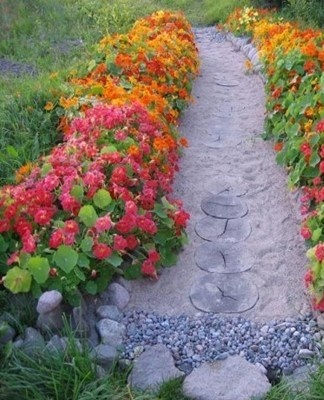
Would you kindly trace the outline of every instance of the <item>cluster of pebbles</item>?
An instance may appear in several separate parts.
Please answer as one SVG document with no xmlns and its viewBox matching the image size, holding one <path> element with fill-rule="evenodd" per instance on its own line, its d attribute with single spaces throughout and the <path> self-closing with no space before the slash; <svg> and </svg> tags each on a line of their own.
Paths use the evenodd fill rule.
<svg viewBox="0 0 324 400">
<path fill-rule="evenodd" d="M 240 355 L 250 362 L 257 364 L 262 368 L 277 370 L 286 375 L 290 374 L 297 368 L 308 363 L 315 357 L 321 357 L 322 333 L 315 319 L 309 314 L 297 319 L 288 318 L 280 321 L 275 320 L 263 325 L 240 317 L 228 317 L 209 314 L 199 318 L 191 318 L 187 316 L 170 317 L 139 311 L 129 311 L 124 314 L 123 322 L 126 326 L 126 334 L 124 340 L 124 350 L 123 357 L 133 359 L 148 347 L 159 343 L 168 346 L 175 360 L 175 365 L 181 370 L 187 373 L 205 361 L 212 361 L 225 359 L 231 355 Z"/>
</svg>

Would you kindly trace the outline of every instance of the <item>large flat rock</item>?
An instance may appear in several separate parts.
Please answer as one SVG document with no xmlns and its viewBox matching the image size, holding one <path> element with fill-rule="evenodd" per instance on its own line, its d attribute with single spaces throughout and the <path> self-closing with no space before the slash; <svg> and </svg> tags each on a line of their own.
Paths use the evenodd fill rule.
<svg viewBox="0 0 324 400">
<path fill-rule="evenodd" d="M 211 364 L 204 364 L 193 371 L 190 375 L 186 377 L 183 386 L 184 394 L 191 399 L 198 400 L 243 400 L 260 399 L 264 397 L 270 389 L 271 385 L 265 375 L 255 366 L 249 363 L 244 359 L 238 356 L 233 356 L 221 361 L 217 361 Z"/>
</svg>

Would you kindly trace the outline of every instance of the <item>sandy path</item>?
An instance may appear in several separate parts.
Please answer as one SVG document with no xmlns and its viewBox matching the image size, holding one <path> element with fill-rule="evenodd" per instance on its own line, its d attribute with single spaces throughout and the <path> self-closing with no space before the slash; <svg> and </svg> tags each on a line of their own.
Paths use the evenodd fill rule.
<svg viewBox="0 0 324 400">
<path fill-rule="evenodd" d="M 264 91 L 261 79 L 255 75 L 245 75 L 244 57 L 240 52 L 235 52 L 229 42 L 210 40 L 206 30 L 197 30 L 197 38 L 202 63 L 201 74 L 195 82 L 193 93 L 195 101 L 185 112 L 182 119 L 180 129 L 188 139 L 190 144 L 181 161 L 180 170 L 175 183 L 175 196 L 183 200 L 186 210 L 190 211 L 191 217 L 188 232 L 190 242 L 183 251 L 176 266 L 169 269 L 164 269 L 158 283 L 142 280 L 130 283 L 131 300 L 127 309 L 137 308 L 169 315 L 201 315 L 202 312 L 194 307 L 189 297 L 192 286 L 209 273 L 197 267 L 194 255 L 200 244 L 204 242 L 195 232 L 195 225 L 206 216 L 201 207 L 202 200 L 212 193 L 217 193 L 225 182 L 235 189 L 234 194 L 241 196 L 250 211 L 245 215 L 253 230 L 248 238 L 234 246 L 245 254 L 253 255 L 253 268 L 238 275 L 256 286 L 259 294 L 258 300 L 253 308 L 240 314 L 248 318 L 265 321 L 276 318 L 293 317 L 308 310 L 307 298 L 304 293 L 303 278 L 306 263 L 304 243 L 299 234 L 300 223 L 297 204 L 287 188 L 286 175 L 283 169 L 277 166 L 271 144 L 261 139 L 264 119 Z"/>
</svg>

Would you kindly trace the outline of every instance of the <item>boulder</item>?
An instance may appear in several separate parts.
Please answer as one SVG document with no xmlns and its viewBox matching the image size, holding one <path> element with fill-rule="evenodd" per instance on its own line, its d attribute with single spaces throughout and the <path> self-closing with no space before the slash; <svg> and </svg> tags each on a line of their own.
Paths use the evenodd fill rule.
<svg viewBox="0 0 324 400">
<path fill-rule="evenodd" d="M 118 322 L 122 322 L 121 321 L 123 317 L 122 313 L 121 313 L 116 305 L 105 305 L 98 307 L 98 309 L 96 311 L 97 316 L 101 319 L 107 318 Z"/>
<path fill-rule="evenodd" d="M 244 359 L 238 356 L 233 356 L 226 359 L 209 364 L 207 363 L 203 364 L 186 377 L 183 386 L 183 391 L 185 395 L 191 399 L 208 400 L 243 400 L 260 399 L 264 397 L 271 387 L 270 383 L 264 374 L 254 365 L 248 362 Z"/>
<path fill-rule="evenodd" d="M 100 337 L 103 344 L 108 344 L 115 347 L 121 346 L 123 341 L 123 337 L 126 333 L 126 329 L 125 325 L 110 319 L 101 319 L 96 325 Z"/>
<path fill-rule="evenodd" d="M 39 314 L 43 314 L 48 313 L 52 311 L 58 307 L 61 303 L 63 299 L 62 294 L 55 290 L 51 290 L 53 291 L 49 291 L 45 292 L 40 296 L 36 309 Z"/>
<path fill-rule="evenodd" d="M 95 360 L 95 361 L 103 367 L 108 368 L 110 368 L 118 358 L 118 353 L 115 347 L 108 345 L 101 344 L 97 346 L 92 350 L 91 355 Z"/>
<path fill-rule="evenodd" d="M 161 344 L 158 344 L 149 348 L 138 357 L 134 363 L 134 367 L 129 377 L 129 383 L 132 388 L 140 390 L 149 390 L 154 392 L 158 391 L 163 382 L 184 376 L 184 373 L 179 370 L 174 366 L 174 362 L 171 353 L 167 347 Z"/>
<path fill-rule="evenodd" d="M 128 292 L 123 286 L 119 284 L 114 282 L 108 287 L 107 292 L 108 297 L 111 304 L 117 306 L 120 310 L 124 309 L 127 305 L 130 299 L 130 296 Z"/>
</svg>

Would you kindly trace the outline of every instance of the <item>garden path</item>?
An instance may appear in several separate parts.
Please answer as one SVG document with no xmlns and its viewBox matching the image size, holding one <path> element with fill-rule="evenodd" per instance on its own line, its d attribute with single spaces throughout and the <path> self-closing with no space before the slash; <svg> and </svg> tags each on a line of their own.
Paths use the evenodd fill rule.
<svg viewBox="0 0 324 400">
<path fill-rule="evenodd" d="M 243 54 L 234 50 L 221 34 L 209 28 L 195 29 L 201 60 L 201 73 L 194 84 L 193 95 L 195 101 L 185 112 L 181 121 L 180 130 L 189 140 L 190 145 L 181 160 L 180 169 L 175 182 L 175 197 L 183 200 L 185 208 L 192 216 L 188 227 L 189 243 L 180 255 L 177 265 L 169 269 L 164 269 L 158 283 L 144 279 L 130 283 L 131 300 L 127 309 L 139 309 L 169 315 L 185 314 L 195 316 L 209 312 L 244 316 L 261 322 L 277 318 L 295 317 L 308 311 L 309 307 L 304 291 L 303 276 L 306 263 L 304 243 L 299 234 L 300 219 L 296 194 L 289 193 L 285 171 L 276 164 L 272 145 L 261 138 L 264 123 L 265 99 L 263 84 L 258 75 L 247 75 L 245 71 Z"/>
</svg>

